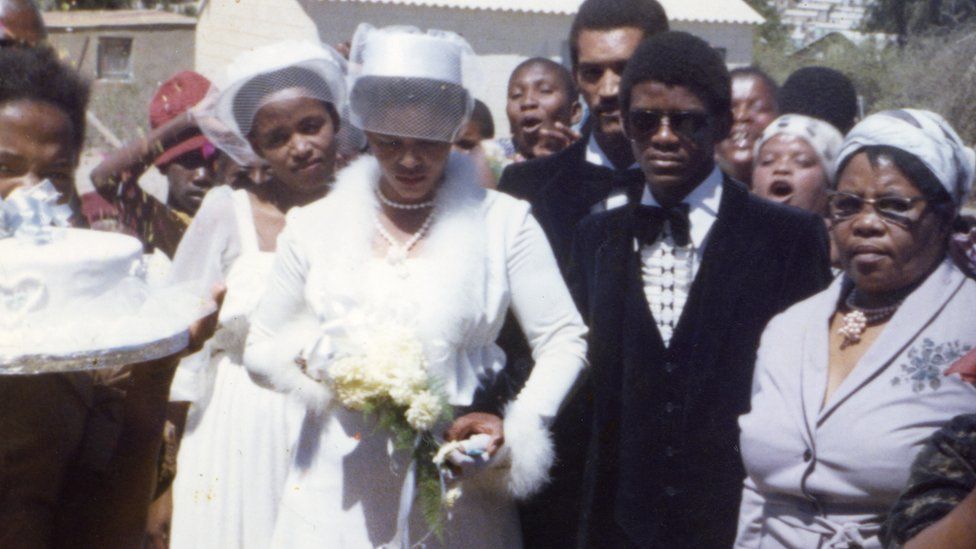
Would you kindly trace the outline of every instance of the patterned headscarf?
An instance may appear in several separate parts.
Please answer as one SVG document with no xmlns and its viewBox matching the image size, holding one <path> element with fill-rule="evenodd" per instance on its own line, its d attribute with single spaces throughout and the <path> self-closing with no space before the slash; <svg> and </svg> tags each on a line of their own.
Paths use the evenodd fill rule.
<svg viewBox="0 0 976 549">
<path fill-rule="evenodd" d="M 932 172 L 945 189 L 958 209 L 962 206 L 971 191 L 976 170 L 976 153 L 964 144 L 952 127 L 939 115 L 929 111 L 912 109 L 902 109 L 877 113 L 866 118 L 854 127 L 845 139 L 835 165 L 838 169 L 852 156 L 865 147 L 872 146 L 888 146 L 896 148 L 916 157 Z"/>
<path fill-rule="evenodd" d="M 788 114 L 779 117 L 767 126 L 760 139 L 755 143 L 754 160 L 758 162 L 760 150 L 765 143 L 778 135 L 783 134 L 798 137 L 806 141 L 815 151 L 830 182 L 834 177 L 834 163 L 843 141 L 843 135 L 832 125 L 819 119 L 797 114 Z"/>
</svg>

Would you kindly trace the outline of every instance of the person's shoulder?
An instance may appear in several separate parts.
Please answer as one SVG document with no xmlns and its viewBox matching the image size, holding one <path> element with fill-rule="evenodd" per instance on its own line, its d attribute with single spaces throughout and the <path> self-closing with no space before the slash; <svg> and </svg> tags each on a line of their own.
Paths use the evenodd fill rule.
<svg viewBox="0 0 976 549">
<path fill-rule="evenodd" d="M 526 200 L 502 191 L 491 189 L 485 189 L 485 206 L 490 210 L 496 210 L 508 213 L 528 213 L 531 208 L 530 203 Z"/>
<path fill-rule="evenodd" d="M 498 187 L 500 191 L 522 198 L 530 198 L 558 173 L 567 166 L 578 163 L 583 153 L 580 141 L 553 155 L 510 164 L 506 167 L 501 176 Z"/>
<path fill-rule="evenodd" d="M 756 229 L 771 238 L 782 240 L 792 240 L 799 234 L 822 229 L 824 225 L 823 218 L 813 213 L 797 208 L 773 202 L 757 196 L 749 191 L 744 184 L 730 178 L 726 178 L 723 188 L 723 193 L 729 193 L 734 195 L 737 203 L 738 216 L 742 222 Z"/>
<path fill-rule="evenodd" d="M 627 221 L 631 209 L 627 207 L 621 207 L 602 212 L 588 215 L 581 220 L 576 227 L 575 238 L 581 248 L 590 248 L 605 240 L 625 235 L 627 226 Z"/>
</svg>

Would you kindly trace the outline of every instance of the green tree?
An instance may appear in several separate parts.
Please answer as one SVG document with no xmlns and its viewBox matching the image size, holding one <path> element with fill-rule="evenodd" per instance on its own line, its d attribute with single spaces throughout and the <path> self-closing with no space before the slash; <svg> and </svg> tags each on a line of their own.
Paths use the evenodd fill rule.
<svg viewBox="0 0 976 549">
<path fill-rule="evenodd" d="M 901 45 L 905 45 L 909 37 L 913 35 L 950 32 L 976 16 L 976 0 L 876 0 L 868 10 L 866 25 L 867 30 L 891 33 L 897 36 Z"/>
<path fill-rule="evenodd" d="M 766 22 L 759 27 L 759 31 L 756 35 L 757 45 L 778 48 L 783 48 L 788 46 L 788 33 L 780 18 L 779 14 L 775 7 L 767 0 L 747 0 L 747 3 L 756 11 L 765 18 Z"/>
</svg>

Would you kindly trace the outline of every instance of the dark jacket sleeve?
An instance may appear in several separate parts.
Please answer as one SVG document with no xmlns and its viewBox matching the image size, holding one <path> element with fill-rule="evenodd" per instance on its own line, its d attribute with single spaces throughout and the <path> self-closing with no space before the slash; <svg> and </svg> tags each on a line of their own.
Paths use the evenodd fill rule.
<svg viewBox="0 0 976 549">
<path fill-rule="evenodd" d="M 913 464 L 908 485 L 892 508 L 884 524 L 880 535 L 885 547 L 894 548 L 899 547 L 948 514 L 976 487 L 976 413 L 957 417 L 929 439 Z"/>
</svg>

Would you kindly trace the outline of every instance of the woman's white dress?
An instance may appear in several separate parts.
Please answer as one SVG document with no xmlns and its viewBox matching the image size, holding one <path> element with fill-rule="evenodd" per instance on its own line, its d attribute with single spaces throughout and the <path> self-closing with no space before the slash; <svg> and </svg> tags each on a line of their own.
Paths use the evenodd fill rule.
<svg viewBox="0 0 976 549">
<path fill-rule="evenodd" d="M 249 323 L 247 319 L 255 307 L 266 284 L 275 253 L 260 251 L 249 197 L 246 191 L 217 188 L 209 193 L 174 259 L 174 279 L 196 276 L 212 280 L 224 278 L 227 290 L 216 335 L 203 351 L 181 362 L 171 393 L 171 401 L 190 401 L 191 405 L 177 460 L 177 475 L 174 481 L 174 510 L 171 535 L 172 548 L 267 548 L 270 540 L 290 458 L 289 438 L 286 432 L 287 397 L 254 384 L 241 362 Z"/>
<path fill-rule="evenodd" d="M 451 155 L 435 208 L 435 220 L 415 257 L 398 266 L 376 257 L 373 248 L 377 202 L 374 192 L 380 169 L 373 158 L 364 158 L 343 171 L 329 197 L 289 215 L 267 295 L 255 313 L 245 361 L 257 379 L 303 398 L 308 406 L 274 534 L 273 547 L 378 547 L 396 542 L 399 498 L 410 456 L 392 450 L 391 438 L 371 421 L 329 399 L 327 390 L 300 372 L 293 357 L 324 332 L 363 318 L 380 318 L 412 328 L 425 347 L 432 370 L 453 406 L 468 406 L 477 387 L 504 367 L 504 355 L 494 342 L 511 305 L 533 347 L 536 365 L 531 378 L 505 415 L 505 452 L 493 468 L 467 481 L 442 540 L 432 536 L 424 540 L 427 547 L 519 547 L 521 543 L 514 497 L 527 495 L 543 483 L 553 456 L 547 428 L 584 365 L 585 328 L 561 277 L 546 238 L 524 202 L 478 187 L 471 164 L 463 157 Z M 417 503 L 412 510 L 409 532 L 411 542 L 419 542 L 428 531 Z"/>
</svg>

